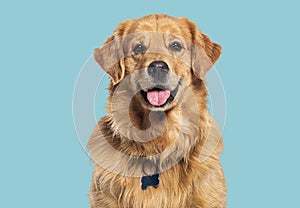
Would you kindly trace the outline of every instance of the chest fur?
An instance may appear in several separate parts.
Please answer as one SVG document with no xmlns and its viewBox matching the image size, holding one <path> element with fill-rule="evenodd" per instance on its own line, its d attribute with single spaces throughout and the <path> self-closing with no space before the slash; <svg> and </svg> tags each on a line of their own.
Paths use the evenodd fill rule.
<svg viewBox="0 0 300 208">
<path fill-rule="evenodd" d="M 98 192 L 94 199 L 96 201 L 100 201 L 108 198 L 116 203 L 115 205 L 107 205 L 111 207 L 146 208 L 155 208 L 159 207 L 164 208 L 185 207 L 189 207 L 192 202 L 191 198 L 193 197 L 193 185 L 198 178 L 195 174 L 190 172 L 187 174 L 179 164 L 174 167 L 162 173 L 160 173 L 159 178 L 160 183 L 157 187 L 149 186 L 144 191 L 142 188 L 142 178 L 138 177 L 126 177 L 109 173 L 99 167 L 95 169 L 94 176 L 94 180 L 96 183 L 96 191 Z"/>
</svg>

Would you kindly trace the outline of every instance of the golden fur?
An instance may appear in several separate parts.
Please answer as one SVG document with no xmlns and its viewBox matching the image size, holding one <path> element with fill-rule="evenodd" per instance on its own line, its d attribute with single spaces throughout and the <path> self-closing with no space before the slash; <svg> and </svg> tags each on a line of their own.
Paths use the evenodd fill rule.
<svg viewBox="0 0 300 208">
<path fill-rule="evenodd" d="M 226 208 L 226 187 L 223 172 L 220 164 L 219 155 L 224 149 L 218 128 L 209 114 L 207 106 L 207 91 L 205 85 L 205 74 L 217 60 L 221 53 L 221 47 L 199 31 L 195 24 L 184 18 L 175 18 L 165 15 L 150 15 L 139 19 L 128 20 L 120 24 L 112 35 L 101 48 L 95 50 L 95 59 L 111 77 L 109 102 L 107 106 L 108 114 L 99 121 L 88 143 L 91 157 L 95 164 L 90 192 L 90 203 L 92 208 L 108 207 L 113 208 L 174 208 L 179 207 L 196 208 Z M 175 87 L 177 82 L 182 82 L 174 101 L 159 110 L 155 110 L 145 104 L 137 90 L 137 82 L 141 88 L 149 84 L 144 69 L 154 60 L 163 60 L 167 62 L 173 74 L 170 78 L 170 86 Z M 154 173 L 158 167 L 160 174 L 160 185 L 156 188 L 151 186 L 145 190 L 141 190 L 141 177 L 145 168 L 147 173 Z M 143 54 L 132 55 L 130 51 L 133 45 L 141 37 L 150 50 Z M 182 42 L 184 49 L 181 53 L 172 53 L 166 49 L 167 41 L 175 39 Z M 148 138 L 156 139 L 142 141 Z"/>
</svg>

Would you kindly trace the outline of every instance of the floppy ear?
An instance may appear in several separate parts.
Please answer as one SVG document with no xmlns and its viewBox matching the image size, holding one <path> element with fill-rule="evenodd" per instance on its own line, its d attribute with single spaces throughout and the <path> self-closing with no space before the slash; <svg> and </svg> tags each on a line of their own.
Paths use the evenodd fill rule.
<svg viewBox="0 0 300 208">
<path fill-rule="evenodd" d="M 125 72 L 124 62 L 122 48 L 120 44 L 121 41 L 120 38 L 116 39 L 114 35 L 111 35 L 106 41 L 103 46 L 94 50 L 94 57 L 96 61 L 101 67 L 106 72 L 109 74 L 114 85 L 118 83 L 124 78 Z"/>
<path fill-rule="evenodd" d="M 218 59 L 221 54 L 222 50 L 221 46 L 211 41 L 209 37 L 199 31 L 195 25 L 194 26 L 195 30 L 194 30 L 192 50 L 192 68 L 196 76 L 202 80 L 205 80 L 205 76 L 208 71 L 215 63 Z"/>
</svg>

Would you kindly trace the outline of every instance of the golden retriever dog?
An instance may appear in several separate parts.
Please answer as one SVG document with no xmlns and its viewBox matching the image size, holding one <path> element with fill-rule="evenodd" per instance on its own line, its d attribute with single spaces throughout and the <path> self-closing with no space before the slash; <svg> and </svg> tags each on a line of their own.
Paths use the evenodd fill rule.
<svg viewBox="0 0 300 208">
<path fill-rule="evenodd" d="M 121 23 L 107 40 L 102 47 L 95 49 L 94 54 L 95 61 L 110 75 L 109 95 L 107 108 L 108 114 L 99 121 L 88 142 L 88 148 L 94 167 L 89 197 L 92 208 L 211 208 L 226 208 L 226 185 L 219 157 L 224 148 L 218 128 L 209 113 L 207 105 L 206 73 L 218 59 L 221 53 L 221 46 L 211 41 L 209 37 L 200 31 L 194 23 L 185 18 L 176 18 L 165 15 L 154 14 L 137 19 L 128 20 Z"/>
</svg>

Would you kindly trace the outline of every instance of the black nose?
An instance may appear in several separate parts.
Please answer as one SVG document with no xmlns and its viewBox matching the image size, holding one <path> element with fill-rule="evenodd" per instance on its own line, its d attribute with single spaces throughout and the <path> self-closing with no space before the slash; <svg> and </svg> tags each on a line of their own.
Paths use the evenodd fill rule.
<svg viewBox="0 0 300 208">
<path fill-rule="evenodd" d="M 161 82 L 165 82 L 166 80 L 167 75 L 169 71 L 169 68 L 167 64 L 163 61 L 153 61 L 148 67 L 148 74 L 155 79 L 154 80 L 154 81 Z"/>
</svg>

